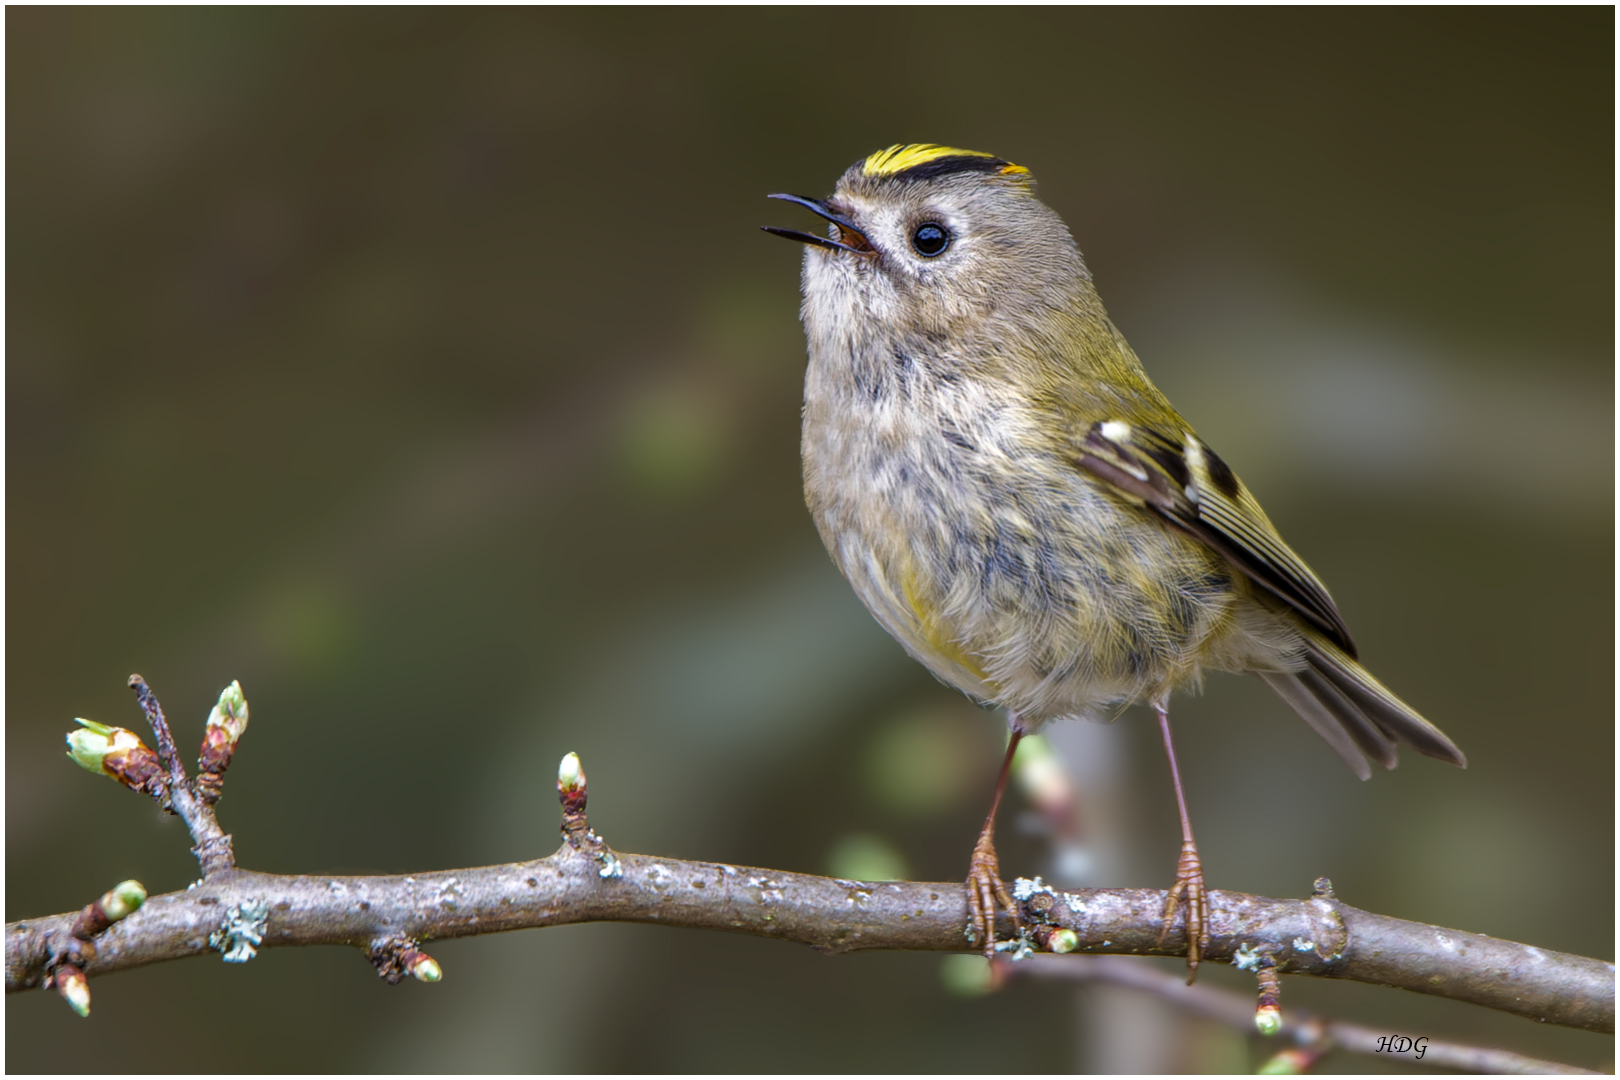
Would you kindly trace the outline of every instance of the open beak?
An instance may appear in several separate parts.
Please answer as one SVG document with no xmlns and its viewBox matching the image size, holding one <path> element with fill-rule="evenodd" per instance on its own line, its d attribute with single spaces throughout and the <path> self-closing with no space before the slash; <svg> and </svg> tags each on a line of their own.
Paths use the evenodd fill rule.
<svg viewBox="0 0 1620 1080">
<path fill-rule="evenodd" d="M 792 240 L 818 247 L 864 256 L 874 255 L 875 251 L 863 231 L 846 217 L 836 213 L 823 201 L 790 194 L 770 194 L 769 198 L 791 202 L 802 206 L 837 226 L 840 234 L 839 240 L 800 231 L 768 226 L 761 227 L 763 231 Z"/>
</svg>

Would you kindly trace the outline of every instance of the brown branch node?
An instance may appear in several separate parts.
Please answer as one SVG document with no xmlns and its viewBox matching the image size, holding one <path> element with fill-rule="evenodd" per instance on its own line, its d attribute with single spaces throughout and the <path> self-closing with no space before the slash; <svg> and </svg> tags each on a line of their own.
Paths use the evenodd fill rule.
<svg viewBox="0 0 1620 1080">
<path fill-rule="evenodd" d="M 45 987 L 56 988 L 67 1003 L 82 1017 L 89 1015 L 90 996 L 84 968 L 97 958 L 98 951 L 94 938 L 139 909 L 146 900 L 146 891 L 140 883 L 132 880 L 121 883 L 79 911 L 68 926 L 46 933 L 45 938 L 46 959 L 43 966 Z"/>
<path fill-rule="evenodd" d="M 397 985 L 408 976 L 423 982 L 439 982 L 443 971 L 434 959 L 419 948 L 419 942 L 408 936 L 396 934 L 375 938 L 368 950 L 368 957 L 380 976 L 391 985 Z"/>
</svg>

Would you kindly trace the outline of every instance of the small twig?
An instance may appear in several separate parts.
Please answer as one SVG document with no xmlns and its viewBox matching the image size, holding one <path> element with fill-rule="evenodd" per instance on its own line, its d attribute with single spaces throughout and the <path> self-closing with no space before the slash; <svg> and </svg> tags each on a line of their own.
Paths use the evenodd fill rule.
<svg viewBox="0 0 1620 1080">
<path fill-rule="evenodd" d="M 173 737 L 157 699 L 142 677 L 136 674 L 130 676 L 129 683 L 149 721 L 158 744 L 157 753 L 169 775 L 166 806 L 179 816 L 186 825 L 195 843 L 193 851 L 198 859 L 204 878 L 236 868 L 230 837 L 219 826 L 212 805 L 218 794 L 217 785 L 210 790 L 211 798 L 205 796 L 188 777 L 176 749 Z"/>
<path fill-rule="evenodd" d="M 1258 999 L 1253 1019 L 1256 1030 L 1261 1034 L 1269 1036 L 1277 1033 L 1281 1026 L 1280 999 L 1280 982 L 1275 966 L 1267 962 L 1256 970 Z"/>
<path fill-rule="evenodd" d="M 173 737 L 158 701 L 148 685 L 139 674 L 131 674 L 128 682 L 147 718 L 156 738 L 158 755 L 169 775 L 170 787 L 177 790 L 188 786 L 188 777 L 180 760 Z"/>
<path fill-rule="evenodd" d="M 1198 1016 L 1247 1033 L 1254 1032 L 1254 1010 L 1244 995 L 1203 985 L 1187 985 L 1180 975 L 1162 971 L 1140 961 L 1118 956 L 1035 956 L 1017 964 L 1004 964 L 1004 976 L 1102 983 L 1145 991 Z M 1417 1039 L 1403 1033 L 1380 1032 L 1358 1024 L 1319 1018 L 1293 1007 L 1283 1010 L 1277 1041 L 1317 1050 L 1337 1049 L 1360 1054 L 1387 1054 L 1395 1038 Z M 1421 1060 L 1412 1053 L 1398 1056 L 1432 1066 L 1477 1073 L 1506 1074 L 1594 1074 L 1584 1069 L 1505 1051 L 1425 1038 Z"/>
</svg>

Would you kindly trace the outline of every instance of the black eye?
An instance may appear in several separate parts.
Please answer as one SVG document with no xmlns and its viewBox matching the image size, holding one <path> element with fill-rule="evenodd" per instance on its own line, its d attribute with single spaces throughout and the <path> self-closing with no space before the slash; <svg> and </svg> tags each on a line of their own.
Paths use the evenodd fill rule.
<svg viewBox="0 0 1620 1080">
<path fill-rule="evenodd" d="M 911 238 L 912 245 L 917 252 L 926 257 L 934 257 L 946 250 L 952 239 L 951 233 L 943 226 L 934 222 L 926 222 L 916 227 Z"/>
</svg>

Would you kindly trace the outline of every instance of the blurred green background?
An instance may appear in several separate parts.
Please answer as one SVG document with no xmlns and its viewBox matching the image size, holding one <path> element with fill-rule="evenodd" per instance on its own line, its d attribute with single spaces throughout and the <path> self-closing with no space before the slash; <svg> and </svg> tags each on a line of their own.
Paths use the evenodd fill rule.
<svg viewBox="0 0 1620 1080">
<path fill-rule="evenodd" d="M 1361 908 L 1605 958 L 1613 956 L 1613 13 L 1611 9 L 490 11 L 9 9 L 7 32 L 7 530 L 6 919 L 74 909 L 125 876 L 171 892 L 197 874 L 180 825 L 62 757 L 72 716 L 138 727 L 126 675 L 145 675 L 189 746 L 220 686 L 240 678 L 254 716 L 219 809 L 244 866 L 274 872 L 403 872 L 534 858 L 556 847 L 555 761 L 574 749 L 590 774 L 592 823 L 619 849 L 815 872 L 865 867 L 932 880 L 960 879 L 993 777 L 1002 724 L 937 684 L 874 625 L 829 562 L 801 502 L 797 442 L 803 344 L 796 321 L 799 250 L 755 229 L 806 222 L 766 192 L 823 193 L 858 156 L 900 140 L 989 150 L 1030 167 L 1077 237 L 1113 315 L 1164 391 L 1257 492 L 1283 532 L 1332 587 L 1372 669 L 1467 750 L 1467 772 L 1417 757 L 1363 785 L 1259 682 L 1222 677 L 1174 708 L 1193 816 L 1212 886 L 1299 897 L 1321 873 Z M 1231 1070 L 1266 1051 L 1122 992 L 1024 984 L 984 999 L 952 993 L 937 955 L 820 956 L 781 942 L 605 924 L 435 944 L 445 982 L 388 988 L 351 949 L 269 950 L 244 968 L 206 957 L 95 981 L 88 1022 L 43 992 L 8 998 L 8 1071 L 738 1071 Z M 1082 784 L 1083 848 L 1065 864 L 1017 800 L 1004 820 L 1003 868 L 1104 884 L 1165 887 L 1176 862 L 1174 805 L 1150 716 L 1134 709 L 1112 727 L 1059 727 L 1052 738 Z M 1283 1000 L 1375 1025 L 1612 1068 L 1612 1040 L 1380 988 L 1291 979 Z M 1246 976 L 1207 966 L 1200 981 L 1252 990 Z M 1375 1069 L 1388 1063 L 1336 1056 L 1331 1069 Z"/>
</svg>

